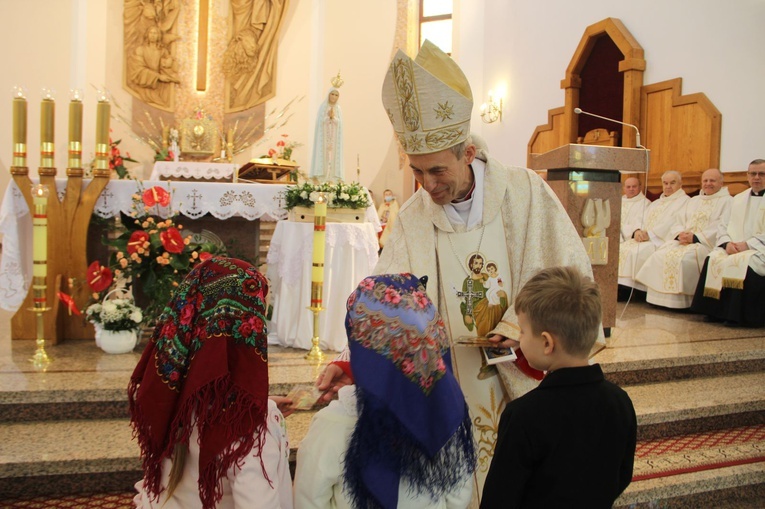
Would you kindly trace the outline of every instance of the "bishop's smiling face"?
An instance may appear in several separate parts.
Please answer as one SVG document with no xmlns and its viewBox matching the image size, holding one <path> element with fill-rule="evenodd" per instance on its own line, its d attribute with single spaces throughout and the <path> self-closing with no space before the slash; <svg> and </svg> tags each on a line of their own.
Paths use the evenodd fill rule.
<svg viewBox="0 0 765 509">
<path fill-rule="evenodd" d="M 449 148 L 441 151 L 429 154 L 412 154 L 408 156 L 414 177 L 429 194 L 431 198 L 436 204 L 444 205 L 458 199 L 464 198 L 470 190 L 473 184 L 473 174 L 470 165 L 476 156 L 476 147 L 470 143 L 466 148 L 462 157 L 458 159 Z"/>
</svg>

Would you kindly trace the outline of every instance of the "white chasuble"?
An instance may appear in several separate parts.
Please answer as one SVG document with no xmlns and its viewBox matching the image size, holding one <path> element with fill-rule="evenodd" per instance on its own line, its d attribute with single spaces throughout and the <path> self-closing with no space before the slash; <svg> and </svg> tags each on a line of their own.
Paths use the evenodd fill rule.
<svg viewBox="0 0 765 509">
<path fill-rule="evenodd" d="M 677 222 L 669 234 L 673 238 L 683 231 L 692 232 L 700 242 L 682 245 L 676 240 L 670 240 L 650 256 L 636 276 L 636 280 L 647 287 L 647 302 L 670 308 L 681 309 L 690 307 L 705 259 L 711 250 L 716 246 L 719 228 L 728 222 L 731 198 L 727 188 L 723 188 L 713 195 L 700 195 L 690 199 L 685 207 L 678 215 Z"/>
<path fill-rule="evenodd" d="M 474 434 L 479 454 L 476 478 L 476 490 L 479 495 L 493 455 L 499 418 L 506 399 L 501 381 L 494 367 L 485 365 L 481 348 L 455 345 L 456 340 L 464 336 L 485 336 L 499 323 L 512 301 L 511 275 L 502 217 L 498 214 L 491 223 L 468 232 L 460 233 L 437 231 L 437 253 L 442 285 L 440 292 L 444 300 L 442 308 L 452 341 L 452 361 L 454 372 L 460 384 L 471 412 Z"/>
<path fill-rule="evenodd" d="M 670 239 L 671 230 L 676 220 L 676 214 L 680 212 L 689 199 L 685 191 L 681 189 L 666 198 L 663 194 L 658 200 L 651 203 L 647 210 L 645 228 L 651 240 L 644 242 L 639 242 L 631 238 L 621 243 L 619 252 L 618 283 L 622 285 L 633 287 L 639 290 L 647 290 L 644 285 L 636 281 L 635 277 L 650 255 L 654 253 L 657 248 Z"/>
</svg>

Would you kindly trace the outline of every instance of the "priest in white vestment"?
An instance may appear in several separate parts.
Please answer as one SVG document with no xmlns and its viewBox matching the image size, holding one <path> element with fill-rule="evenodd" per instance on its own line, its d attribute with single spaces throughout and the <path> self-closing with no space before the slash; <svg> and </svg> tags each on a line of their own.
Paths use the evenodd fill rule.
<svg viewBox="0 0 765 509">
<path fill-rule="evenodd" d="M 717 169 L 708 169 L 702 175 L 702 185 L 701 194 L 690 199 L 677 216 L 677 220 L 670 233 L 673 240 L 668 241 L 651 255 L 636 276 L 637 281 L 647 287 L 646 302 L 673 309 L 686 309 L 691 305 L 704 261 L 709 252 L 717 245 L 718 232 L 721 224 L 727 224 L 730 211 L 731 198 L 727 187 L 723 187 L 723 174 Z"/>
<path fill-rule="evenodd" d="M 670 170 L 662 175 L 663 194 L 658 199 L 650 204 L 647 209 L 644 228 L 634 231 L 630 238 L 620 243 L 618 274 L 618 284 L 643 291 L 647 288 L 637 281 L 635 277 L 651 254 L 659 247 L 672 238 L 670 232 L 677 214 L 685 205 L 689 198 L 682 188 L 682 176 L 678 171 Z"/>
<path fill-rule="evenodd" d="M 383 84 L 383 103 L 417 181 L 423 186 L 402 207 L 375 270 L 377 274 L 406 272 L 428 277 L 427 294 L 440 311 L 450 336 L 453 368 L 470 408 L 478 454 L 474 493 L 480 496 L 493 453 L 500 415 L 506 402 L 536 387 L 541 373 L 529 368 L 521 353 L 519 361 L 486 366 L 480 348 L 455 345 L 457 338 L 479 336 L 479 331 L 505 346 L 518 346 L 519 327 L 512 303 L 522 285 L 542 268 L 570 264 L 591 278 L 592 270 L 581 239 L 557 197 L 539 176 L 527 169 L 505 166 L 471 143 L 470 122 L 473 101 L 469 83 L 455 61 L 427 40 L 414 61 L 400 50 L 394 57 Z M 501 277 L 507 298 L 490 303 L 486 290 L 489 267 Z M 325 378 L 340 382 L 335 367 L 329 366 L 319 382 L 320 390 L 329 386 Z"/>
<path fill-rule="evenodd" d="M 710 254 L 705 263 L 692 305 L 692 311 L 706 314 L 712 318 L 740 325 L 758 327 L 765 325 L 765 248 L 765 173 L 765 159 L 755 159 L 748 167 L 747 176 L 750 188 L 732 198 L 730 217 L 726 224 L 721 225 L 716 248 Z"/>
<path fill-rule="evenodd" d="M 645 219 L 645 213 L 647 208 L 651 202 L 643 193 L 639 179 L 635 177 L 628 177 L 624 183 L 624 195 L 622 196 L 621 215 L 621 232 L 620 243 L 632 237 L 633 233 L 643 228 Z"/>
</svg>

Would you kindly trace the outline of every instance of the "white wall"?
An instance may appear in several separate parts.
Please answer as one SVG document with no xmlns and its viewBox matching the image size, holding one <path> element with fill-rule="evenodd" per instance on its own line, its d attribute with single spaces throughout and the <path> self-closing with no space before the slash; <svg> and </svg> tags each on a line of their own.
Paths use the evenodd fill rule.
<svg viewBox="0 0 765 509">
<path fill-rule="evenodd" d="M 683 78 L 683 94 L 704 92 L 722 114 L 721 170 L 726 171 L 743 171 L 752 159 L 765 157 L 763 120 L 765 116 L 765 59 L 763 53 L 765 46 L 765 0 L 696 0 L 692 2 L 681 0 L 617 0 L 606 3 L 594 0 L 546 0 L 535 2 L 520 0 L 485 0 L 485 25 L 473 27 L 473 36 L 484 42 L 484 83 L 486 90 L 505 83 L 507 90 L 502 124 L 485 125 L 482 131 L 494 156 L 507 163 L 525 166 L 527 144 L 536 126 L 547 123 L 547 110 L 564 105 L 564 97 L 560 82 L 586 27 L 608 17 L 619 18 L 644 49 L 647 68 L 644 77 L 644 85 L 679 77 Z M 483 101 L 485 91 L 473 90 L 477 102 Z"/>
<path fill-rule="evenodd" d="M 645 85 L 682 76 L 684 94 L 704 92 L 723 114 L 721 164 L 723 171 L 743 170 L 751 159 L 765 156 L 763 137 L 765 66 L 763 62 L 765 7 L 764 0 L 698 0 L 691 2 L 676 0 L 613 1 L 607 4 L 593 0 L 542 0 L 535 2 L 516 0 L 455 0 L 455 56 L 472 84 L 475 103 L 473 130 L 486 138 L 493 155 L 509 164 L 525 166 L 527 143 L 536 126 L 547 122 L 547 110 L 564 105 L 560 82 L 586 26 L 610 16 L 620 19 L 644 48 L 646 61 Z M 304 98 L 289 109 L 292 116 L 282 131 L 303 144 L 294 155 L 307 172 L 310 161 L 316 112 L 329 87 L 329 79 L 340 70 L 345 81 L 340 98 L 344 121 L 346 178 L 355 180 L 357 153 L 361 162 L 361 182 L 373 189 L 378 197 L 389 186 L 405 199 L 409 182 L 399 167 L 397 147 L 380 99 L 380 87 L 392 54 L 398 2 L 360 2 L 356 0 L 291 0 L 279 40 L 277 95 L 265 109 L 280 108 L 295 96 Z M 0 192 L 5 190 L 11 158 L 11 87 L 21 82 L 29 89 L 29 166 L 35 174 L 38 156 L 40 87 L 49 86 L 57 90 L 56 162 L 62 176 L 66 163 L 66 106 L 70 86 L 86 88 L 84 158 L 88 161 L 93 152 L 95 100 L 90 84 L 108 84 L 120 99 L 128 96 L 115 85 L 121 73 L 121 47 L 113 41 L 120 39 L 122 0 L 0 0 L 0 45 L 3 49 L 0 93 Z M 476 112 L 489 89 L 506 88 L 503 123 L 483 124 Z M 123 148 L 151 163 L 150 153 L 120 132 L 121 126 L 115 126 L 115 137 L 123 137 Z M 274 133 L 265 145 L 266 151 L 280 133 Z M 265 147 L 257 146 L 250 155 L 259 156 Z M 225 0 L 214 0 L 216 8 L 225 7 Z"/>
</svg>

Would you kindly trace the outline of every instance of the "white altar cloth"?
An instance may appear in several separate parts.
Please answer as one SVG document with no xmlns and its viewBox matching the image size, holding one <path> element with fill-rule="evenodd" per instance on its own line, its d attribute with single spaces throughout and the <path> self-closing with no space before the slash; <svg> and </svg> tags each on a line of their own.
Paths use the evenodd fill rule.
<svg viewBox="0 0 765 509">
<path fill-rule="evenodd" d="M 167 207 L 152 208 L 151 213 L 165 218 L 172 215 L 174 211 L 192 219 L 196 219 L 208 213 L 219 219 L 226 219 L 235 216 L 240 216 L 250 220 L 258 219 L 272 221 L 286 218 L 288 212 L 284 208 L 283 192 L 287 186 L 276 184 L 240 184 L 205 182 L 169 182 L 122 180 L 110 180 L 96 203 L 94 213 L 105 218 L 114 217 L 121 211 L 127 214 L 131 213 L 134 194 L 157 185 L 167 189 L 171 195 L 171 204 Z M 0 231 L 3 235 L 3 251 L 0 263 L 0 307 L 14 312 L 21 306 L 31 284 L 32 264 L 32 223 L 27 205 L 15 182 L 11 181 L 6 189 L 0 210 Z M 56 179 L 58 197 L 64 196 L 67 179 Z M 83 179 L 83 188 L 91 181 Z"/>
<path fill-rule="evenodd" d="M 267 257 L 273 313 L 269 326 L 269 343 L 310 350 L 313 333 L 313 313 L 307 309 L 310 303 L 312 251 L 313 247 L 313 224 L 280 220 L 273 235 Z M 378 259 L 378 245 L 376 229 L 371 222 L 359 223 L 327 223 L 323 302 L 325 310 L 320 313 L 319 327 L 320 347 L 324 350 L 341 351 L 347 343 L 345 328 L 346 300 L 361 280 L 370 275 Z"/>
<path fill-rule="evenodd" d="M 156 161 L 149 180 L 161 180 L 162 177 L 186 178 L 191 179 L 220 180 L 222 179 L 233 180 L 234 173 L 237 169 L 237 165 L 232 163 L 192 162 L 181 161 L 177 162 L 171 161 Z"/>
</svg>

